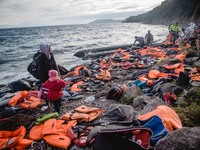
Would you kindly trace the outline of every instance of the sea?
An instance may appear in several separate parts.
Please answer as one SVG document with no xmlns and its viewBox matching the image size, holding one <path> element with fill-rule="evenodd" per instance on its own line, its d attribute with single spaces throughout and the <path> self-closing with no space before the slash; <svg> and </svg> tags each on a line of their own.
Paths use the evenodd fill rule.
<svg viewBox="0 0 200 150">
<path fill-rule="evenodd" d="M 161 25 L 153 25 L 138 23 L 107 23 L 103 24 L 92 24 L 70 25 L 36 27 L 8 28 L 0 29 L 0 84 L 7 84 L 14 81 L 31 76 L 27 71 L 27 67 L 32 60 L 33 55 L 39 50 L 39 43 L 47 43 L 51 45 L 54 56 L 57 63 L 63 66 L 69 70 L 79 64 L 82 64 L 89 60 L 83 60 L 80 58 L 74 56 L 75 53 L 81 50 L 100 48 L 128 44 L 133 44 L 135 36 L 143 36 L 143 38 L 149 29 L 154 37 L 154 41 L 159 41 L 161 42 L 165 40 L 168 33 L 167 26 Z"/>
</svg>

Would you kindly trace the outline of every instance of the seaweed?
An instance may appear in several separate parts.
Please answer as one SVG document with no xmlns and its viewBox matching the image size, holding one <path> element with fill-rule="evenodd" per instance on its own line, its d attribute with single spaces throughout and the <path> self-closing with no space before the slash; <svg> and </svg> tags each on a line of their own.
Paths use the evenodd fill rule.
<svg viewBox="0 0 200 150">
<path fill-rule="evenodd" d="M 183 126 L 191 127 L 198 126 L 200 125 L 200 121 L 199 123 L 200 117 L 200 105 L 196 102 L 192 102 L 189 106 L 185 107 L 175 107 L 174 109 L 180 118 L 182 122 Z"/>
</svg>

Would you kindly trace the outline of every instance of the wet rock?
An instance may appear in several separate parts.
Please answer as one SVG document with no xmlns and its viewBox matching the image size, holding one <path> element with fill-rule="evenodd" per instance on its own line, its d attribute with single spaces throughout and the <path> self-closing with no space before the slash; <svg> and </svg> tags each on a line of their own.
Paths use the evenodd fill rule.
<svg viewBox="0 0 200 150">
<path fill-rule="evenodd" d="M 192 87 L 194 88 L 191 88 L 184 94 L 180 97 L 178 98 L 177 103 L 177 107 L 174 107 L 174 109 L 179 116 L 182 122 L 183 126 L 187 126 L 192 127 L 199 125 L 200 125 L 200 121 L 199 123 L 200 117 L 200 88 L 196 87 Z"/>
<path fill-rule="evenodd" d="M 189 89 L 184 98 L 185 101 L 192 102 L 196 102 L 200 103 L 200 88 L 198 87 L 192 87 L 194 88 Z"/>
<path fill-rule="evenodd" d="M 180 129 L 170 133 L 166 136 L 160 140 L 158 142 L 155 146 L 155 150 L 199 150 L 200 144 L 200 127 L 194 127 L 192 128 L 186 127 L 181 129 Z"/>
<path fill-rule="evenodd" d="M 166 83 L 163 85 L 162 86 L 160 89 L 161 94 L 162 93 L 169 92 L 174 94 L 179 95 L 183 92 L 183 88 L 180 88 L 182 87 L 175 85 L 177 84 L 170 83 Z"/>
<path fill-rule="evenodd" d="M 138 110 L 143 109 L 146 104 L 151 101 L 151 97 L 143 95 L 144 96 L 138 96 L 133 100 L 133 104 L 132 105 L 134 109 Z"/>
<path fill-rule="evenodd" d="M 181 62 L 179 59 L 175 58 L 166 58 L 168 59 L 164 59 L 157 63 L 158 65 L 163 66 L 164 64 L 171 65 L 178 63 L 182 63 Z"/>
<path fill-rule="evenodd" d="M 166 105 L 163 100 L 158 97 L 156 97 L 152 99 L 143 109 L 139 114 L 142 115 L 152 111 L 156 109 L 158 107 L 156 106 L 162 105 Z"/>
<path fill-rule="evenodd" d="M 141 89 L 138 87 L 136 86 L 132 86 L 130 87 L 125 91 L 123 96 L 121 100 L 121 103 L 128 104 L 132 104 L 134 99 L 138 96 L 139 96 L 140 92 L 141 94 Z"/>
</svg>

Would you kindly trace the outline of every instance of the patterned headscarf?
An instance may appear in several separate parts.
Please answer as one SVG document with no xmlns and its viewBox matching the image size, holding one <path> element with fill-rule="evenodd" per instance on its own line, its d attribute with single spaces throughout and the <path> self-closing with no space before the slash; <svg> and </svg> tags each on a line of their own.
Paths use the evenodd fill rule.
<svg viewBox="0 0 200 150">
<path fill-rule="evenodd" d="M 49 60 L 51 58 L 50 49 L 51 48 L 50 45 L 46 44 L 40 44 L 40 51 L 46 55 Z"/>
</svg>

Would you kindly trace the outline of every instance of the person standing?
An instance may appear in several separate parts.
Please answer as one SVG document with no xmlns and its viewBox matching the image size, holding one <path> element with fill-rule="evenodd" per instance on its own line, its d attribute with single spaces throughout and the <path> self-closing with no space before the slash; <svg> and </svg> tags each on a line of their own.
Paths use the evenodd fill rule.
<svg viewBox="0 0 200 150">
<path fill-rule="evenodd" d="M 49 77 L 48 74 L 49 70 L 54 69 L 52 70 L 57 70 L 58 72 L 58 68 L 56 62 L 52 53 L 51 52 L 51 46 L 48 44 L 40 44 L 40 50 L 32 57 L 36 60 L 37 66 L 37 70 L 39 77 L 39 79 L 41 83 L 45 83 L 45 81 L 47 81 Z"/>
<path fill-rule="evenodd" d="M 172 35 L 172 41 L 175 45 L 175 41 L 178 39 L 178 33 L 179 35 L 180 28 L 178 24 L 178 22 L 174 23 L 176 24 L 171 24 L 169 27 L 169 31 Z"/>
<path fill-rule="evenodd" d="M 137 43 L 135 42 L 139 42 L 137 45 L 137 46 L 142 47 L 144 46 L 144 38 L 142 37 L 135 36 L 135 40 L 133 44 L 134 45 Z"/>
<path fill-rule="evenodd" d="M 152 45 L 153 41 L 153 36 L 149 30 L 148 32 L 145 36 L 145 43 L 148 45 L 146 46 Z"/>
<path fill-rule="evenodd" d="M 49 79 L 43 84 L 43 88 L 44 87 L 48 89 L 47 100 L 52 101 L 53 101 L 55 111 L 59 113 L 60 113 L 61 103 L 61 99 L 63 95 L 63 89 L 65 86 L 66 85 L 64 81 L 61 79 L 60 78 L 57 71 L 55 70 L 49 70 L 48 76 L 49 74 Z"/>
</svg>

